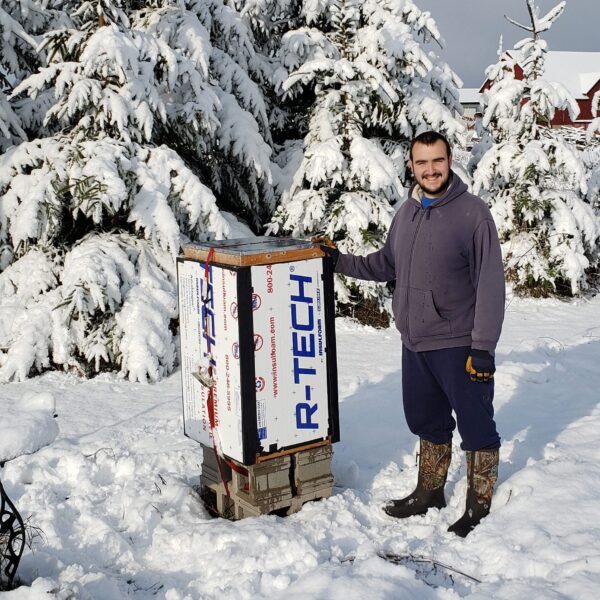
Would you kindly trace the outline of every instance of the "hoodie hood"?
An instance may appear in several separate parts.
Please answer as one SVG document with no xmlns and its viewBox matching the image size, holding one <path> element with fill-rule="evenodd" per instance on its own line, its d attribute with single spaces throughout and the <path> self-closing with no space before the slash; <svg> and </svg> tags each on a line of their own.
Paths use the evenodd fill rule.
<svg viewBox="0 0 600 600">
<path fill-rule="evenodd" d="M 451 169 L 450 174 L 450 183 L 445 193 L 431 204 L 429 208 L 432 209 L 442 206 L 450 202 L 468 190 L 467 186 L 458 175 L 456 175 Z M 423 192 L 420 186 L 416 183 L 411 186 L 409 190 L 409 200 L 415 205 L 421 208 L 421 197 L 423 196 Z"/>
</svg>

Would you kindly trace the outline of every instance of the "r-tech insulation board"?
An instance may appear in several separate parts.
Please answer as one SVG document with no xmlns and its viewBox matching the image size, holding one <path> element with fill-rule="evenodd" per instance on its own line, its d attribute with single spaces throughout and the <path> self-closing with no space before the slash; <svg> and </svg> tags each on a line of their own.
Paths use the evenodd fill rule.
<svg viewBox="0 0 600 600">
<path fill-rule="evenodd" d="M 178 258 L 178 274 L 184 425 L 186 435 L 206 446 L 212 446 L 216 435 L 217 447 L 222 454 L 244 465 L 250 465 L 275 456 L 339 441 L 338 400 L 334 316 L 333 271 L 330 259 L 311 243 L 294 239 L 260 237 L 186 245 L 182 256 Z M 209 361 L 212 369 L 214 416 L 212 429 L 208 411 L 209 385 L 197 374 Z"/>
</svg>

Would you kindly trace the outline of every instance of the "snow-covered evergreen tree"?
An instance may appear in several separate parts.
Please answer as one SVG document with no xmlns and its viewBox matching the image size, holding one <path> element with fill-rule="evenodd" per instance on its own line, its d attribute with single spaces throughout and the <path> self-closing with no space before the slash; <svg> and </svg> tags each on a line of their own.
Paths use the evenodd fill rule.
<svg viewBox="0 0 600 600">
<path fill-rule="evenodd" d="M 34 65 L 37 58 L 35 51 L 37 43 L 33 36 L 29 34 L 17 19 L 21 15 L 16 2 L 0 3 L 0 153 L 13 144 L 26 140 L 27 136 L 23 129 L 19 118 L 7 97 L 12 91 L 15 84 L 31 73 L 29 59 Z"/>
<path fill-rule="evenodd" d="M 485 71 L 492 85 L 484 95 L 485 112 L 482 123 L 485 132 L 482 147 L 473 149 L 477 164 L 473 176 L 474 190 L 488 200 L 497 223 L 508 275 L 518 291 L 538 295 L 553 293 L 577 293 L 586 287 L 586 271 L 598 264 L 599 221 L 592 207 L 584 199 L 587 190 L 586 171 L 576 149 L 550 128 L 556 110 L 567 110 L 574 118 L 578 111 L 577 102 L 562 85 L 544 79 L 544 62 L 548 44 L 539 36 L 551 27 L 565 9 L 564 0 L 542 17 L 535 0 L 526 0 L 531 24 L 526 26 L 509 20 L 532 34 L 516 44 L 513 50 L 500 54 L 499 61 Z M 522 81 L 515 78 L 515 66 L 518 62 L 523 70 Z"/>
<path fill-rule="evenodd" d="M 405 184 L 409 176 L 405 168 L 410 140 L 418 133 L 430 129 L 442 131 L 453 141 L 463 136 L 463 125 L 452 113 L 460 110 L 457 89 L 459 78 L 432 53 L 426 53 L 422 43 L 431 39 L 439 40 L 439 33 L 429 13 L 421 11 L 411 0 L 323 0 L 316 2 L 305 0 L 299 8 L 305 25 L 283 34 L 275 83 L 289 106 L 299 105 L 298 116 L 304 118 L 303 108 L 310 99 L 310 109 L 307 121 L 296 126 L 300 133 L 307 129 L 303 142 L 288 143 L 282 164 L 290 179 L 270 228 L 275 233 L 283 232 L 302 237 L 323 234 L 333 239 L 342 251 L 365 255 L 381 247 L 394 211 L 394 205 L 403 198 Z M 340 276 L 337 287 L 338 299 L 343 303 L 354 303 L 366 298 L 382 309 L 387 295 L 385 286 L 369 282 L 351 282 Z"/>
<path fill-rule="evenodd" d="M 592 120 L 587 129 L 588 140 L 592 140 L 596 134 L 600 133 L 600 116 L 595 116 Z M 593 95 L 591 109 L 592 115 L 600 115 L 600 90 Z"/>
<path fill-rule="evenodd" d="M 234 210 L 258 228 L 271 215 L 273 203 L 269 135 L 265 106 L 254 78 L 261 77 L 261 63 L 251 44 L 251 35 L 237 12 L 221 0 L 156 0 L 150 3 L 125 0 L 65 0 L 59 3 L 66 25 L 39 34 L 41 67 L 13 88 L 10 96 L 23 131 L 33 140 L 9 148 L 0 158 L 0 297 L 3 309 L 0 319 L 0 379 L 22 378 L 54 365 L 88 374 L 116 366 L 132 380 L 156 380 L 173 369 L 175 358 L 173 336 L 176 301 L 174 261 L 182 241 L 229 237 L 233 219 L 220 209 Z M 10 135 L 21 135 L 11 120 L 2 120 L 14 129 Z"/>
<path fill-rule="evenodd" d="M 586 137 L 585 162 L 589 173 L 587 198 L 594 208 L 597 214 L 600 215 L 600 116 L 594 118 L 587 128 Z M 600 92 L 596 92 L 592 100 L 592 115 L 600 115 Z M 600 275 L 597 271 L 596 276 L 600 282 Z"/>
<path fill-rule="evenodd" d="M 0 152 L 4 150 L 15 143 L 26 140 L 27 137 L 21 126 L 20 120 L 14 112 L 4 92 L 0 90 Z"/>
<path fill-rule="evenodd" d="M 0 5 L 0 105 L 0 152 L 15 143 L 22 141 L 28 131 L 34 136 L 44 135 L 44 131 L 40 130 L 42 116 L 49 104 L 49 93 L 39 95 L 35 102 L 29 99 L 24 103 L 18 98 L 9 98 L 16 87 L 44 63 L 46 55 L 39 47 L 43 34 L 49 30 L 67 27 L 70 21 L 63 9 L 64 2 L 53 2 L 51 6 L 44 0 L 1 0 Z"/>
<path fill-rule="evenodd" d="M 259 84 L 267 106 L 269 125 L 273 141 L 275 165 L 273 174 L 276 187 L 279 187 L 280 174 L 277 164 L 282 162 L 285 166 L 285 159 L 278 160 L 278 155 L 285 154 L 285 149 L 289 144 L 289 140 L 296 140 L 301 134 L 298 130 L 305 131 L 305 121 L 310 99 L 302 105 L 299 101 L 291 105 L 281 102 L 281 96 L 275 89 L 274 74 L 279 64 L 279 54 L 282 37 L 289 31 L 304 25 L 303 4 L 302 0 L 231 0 L 253 33 L 253 42 L 256 53 L 260 57 L 263 75 Z"/>
</svg>

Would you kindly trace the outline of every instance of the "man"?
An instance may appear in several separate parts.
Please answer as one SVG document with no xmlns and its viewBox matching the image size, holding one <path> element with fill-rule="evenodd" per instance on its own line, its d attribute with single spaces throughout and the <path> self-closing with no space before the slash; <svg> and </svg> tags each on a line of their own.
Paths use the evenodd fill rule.
<svg viewBox="0 0 600 600">
<path fill-rule="evenodd" d="M 448 529 L 464 537 L 489 513 L 497 472 L 500 440 L 493 417 L 493 375 L 495 371 L 494 352 L 501 330 L 504 313 L 504 273 L 497 232 L 489 209 L 481 199 L 469 193 L 463 181 L 451 171 L 451 149 L 445 137 L 432 131 L 417 136 L 411 143 L 409 165 L 416 181 L 409 193 L 409 199 L 401 205 L 391 224 L 383 249 L 364 257 L 342 254 L 334 249 L 324 249 L 336 259 L 336 272 L 359 279 L 396 282 L 392 305 L 396 324 L 401 333 L 404 412 L 410 430 L 420 437 L 419 470 L 417 488 L 408 497 L 393 501 L 383 509 L 388 514 L 399 519 L 424 514 L 428 509 L 445 507 L 444 487 L 451 458 L 451 441 L 456 422 L 451 414 L 454 410 L 467 459 L 468 488 L 465 514 Z"/>
</svg>

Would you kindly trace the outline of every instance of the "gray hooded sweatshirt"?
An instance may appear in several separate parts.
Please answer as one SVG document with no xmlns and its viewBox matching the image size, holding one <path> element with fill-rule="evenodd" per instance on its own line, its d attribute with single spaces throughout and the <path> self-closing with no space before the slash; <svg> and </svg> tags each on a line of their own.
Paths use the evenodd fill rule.
<svg viewBox="0 0 600 600">
<path fill-rule="evenodd" d="M 417 186 L 412 187 L 407 201 L 402 204 L 393 219 L 383 249 L 366 256 L 340 254 L 335 271 L 359 279 L 378 281 L 396 281 L 392 304 L 396 325 L 401 333 L 403 344 L 412 351 L 423 351 L 465 346 L 493 352 L 500 335 L 504 314 L 505 292 L 503 265 L 497 231 L 490 210 L 480 198 L 469 193 L 466 184 L 453 173 L 451 183 L 445 194 L 424 210 L 421 205 L 421 189 Z"/>
</svg>

